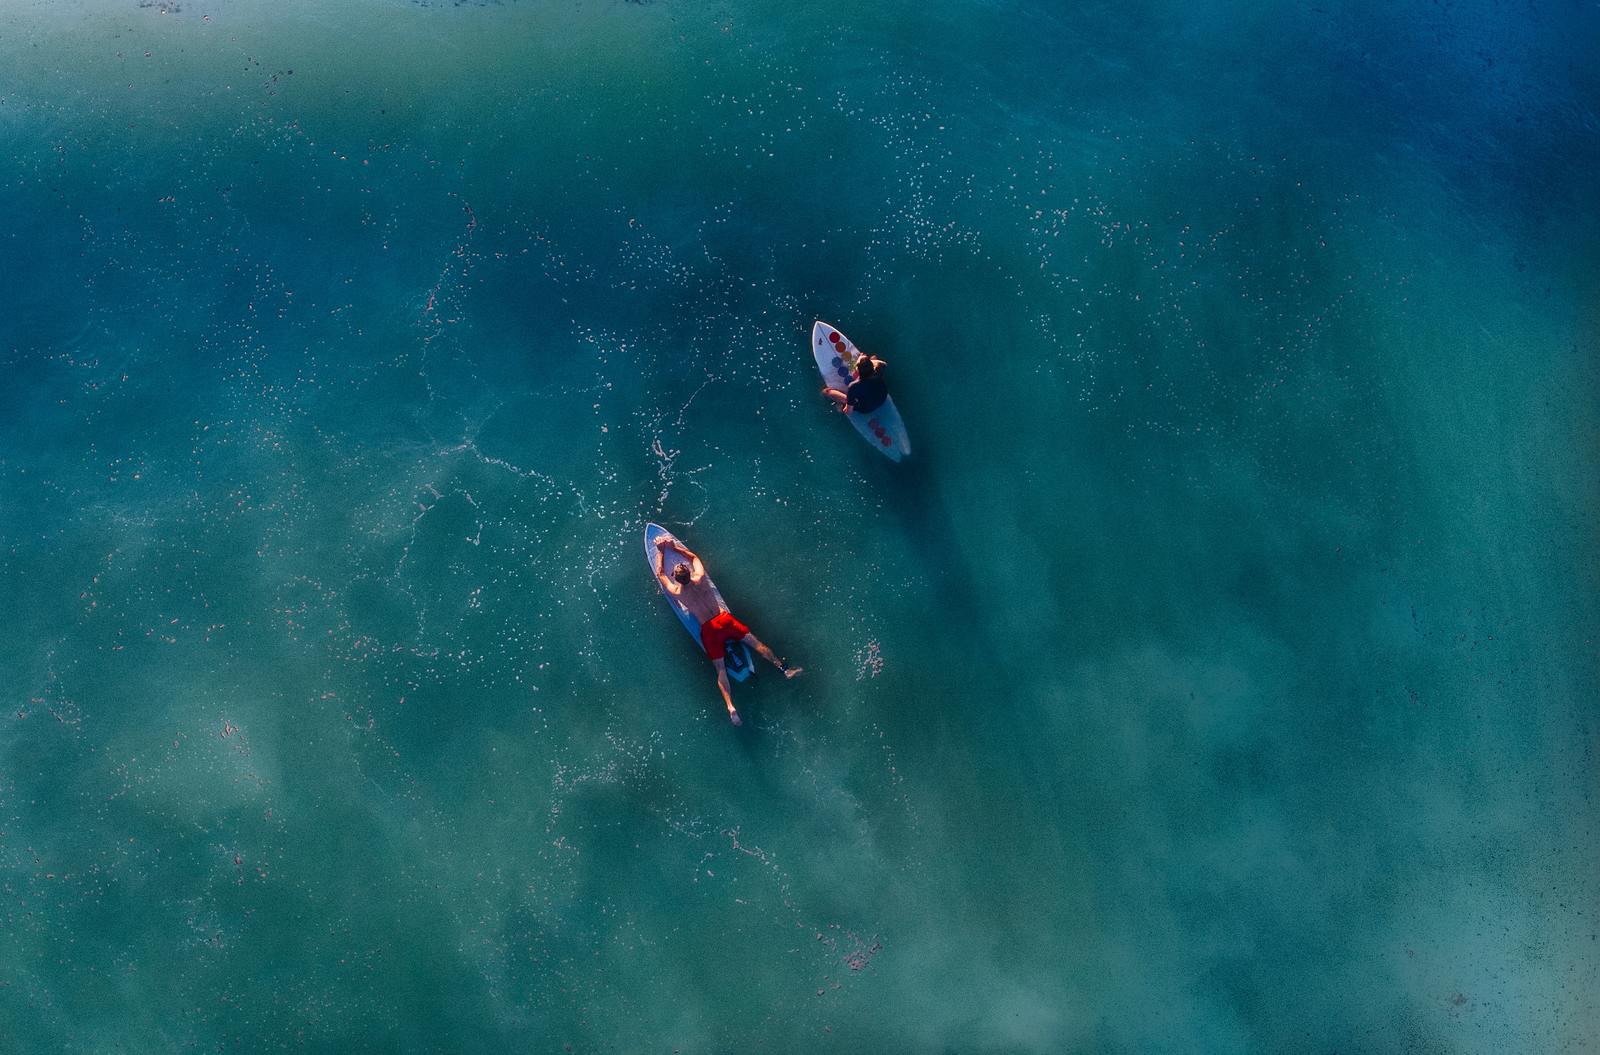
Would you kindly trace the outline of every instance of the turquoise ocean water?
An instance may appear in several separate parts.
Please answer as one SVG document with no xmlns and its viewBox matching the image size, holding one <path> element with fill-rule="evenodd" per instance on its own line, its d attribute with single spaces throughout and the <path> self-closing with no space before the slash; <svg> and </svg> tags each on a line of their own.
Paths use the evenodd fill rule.
<svg viewBox="0 0 1600 1055">
<path fill-rule="evenodd" d="M 0 674 L 0 1052 L 1579 1052 L 1600 1036 L 1600 488 L 1600 15 L 1591 3 L 745 3 L 14 0 L 0 8 Z M 806 675 L 735 686 L 746 728 L 728 726 L 706 665 L 661 603 L 639 555 L 643 522 L 659 520 L 701 551 L 735 610 Z M 917 453 L 893 467 L 822 406 L 806 340 L 820 317 L 886 359 Z"/>
</svg>

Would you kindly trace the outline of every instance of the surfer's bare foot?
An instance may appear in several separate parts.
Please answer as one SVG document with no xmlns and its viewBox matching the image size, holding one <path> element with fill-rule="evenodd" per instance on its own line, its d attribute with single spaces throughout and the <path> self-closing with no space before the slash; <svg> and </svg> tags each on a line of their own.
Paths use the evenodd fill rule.
<svg viewBox="0 0 1600 1055">
<path fill-rule="evenodd" d="M 729 713 L 730 720 L 733 725 L 737 727 L 742 725 L 742 719 L 736 710 L 730 710 Z"/>
<path fill-rule="evenodd" d="M 791 679 L 802 673 L 804 668 L 796 666 L 792 667 L 786 665 L 782 667 L 782 671 L 786 679 Z"/>
</svg>

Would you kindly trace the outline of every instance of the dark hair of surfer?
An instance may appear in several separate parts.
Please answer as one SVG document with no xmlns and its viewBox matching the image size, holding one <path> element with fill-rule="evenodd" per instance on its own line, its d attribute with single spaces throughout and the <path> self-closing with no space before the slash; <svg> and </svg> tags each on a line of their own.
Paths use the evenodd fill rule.
<svg viewBox="0 0 1600 1055">
<path fill-rule="evenodd" d="M 687 563 L 681 563 L 673 570 L 673 577 L 679 584 L 686 584 L 690 582 L 692 575 L 691 569 Z"/>
<path fill-rule="evenodd" d="M 859 378 L 867 378 L 873 376 L 876 372 L 876 368 L 870 355 L 863 354 L 859 356 L 856 365 L 856 370 Z"/>
</svg>

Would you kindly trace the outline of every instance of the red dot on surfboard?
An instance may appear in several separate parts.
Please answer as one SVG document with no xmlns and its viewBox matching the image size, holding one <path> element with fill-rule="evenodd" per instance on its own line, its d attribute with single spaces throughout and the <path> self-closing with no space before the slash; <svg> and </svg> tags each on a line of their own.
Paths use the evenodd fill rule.
<svg viewBox="0 0 1600 1055">
<path fill-rule="evenodd" d="M 891 440 L 889 436 L 885 435 L 881 435 L 880 437 L 882 445 L 887 446 L 891 445 Z"/>
<path fill-rule="evenodd" d="M 841 335 L 837 332 L 830 332 L 829 339 L 831 343 L 838 343 L 842 340 Z"/>
</svg>

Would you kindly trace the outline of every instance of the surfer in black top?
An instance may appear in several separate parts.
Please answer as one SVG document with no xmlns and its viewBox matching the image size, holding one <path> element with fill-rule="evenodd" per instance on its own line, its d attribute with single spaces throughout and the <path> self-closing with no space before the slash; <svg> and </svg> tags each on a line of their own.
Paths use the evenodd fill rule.
<svg viewBox="0 0 1600 1055">
<path fill-rule="evenodd" d="M 835 402 L 843 413 L 870 413 L 880 408 L 889 397 L 883 371 L 887 364 L 881 359 L 863 353 L 858 356 L 854 368 L 855 379 L 844 392 L 825 386 L 821 392 Z"/>
</svg>

